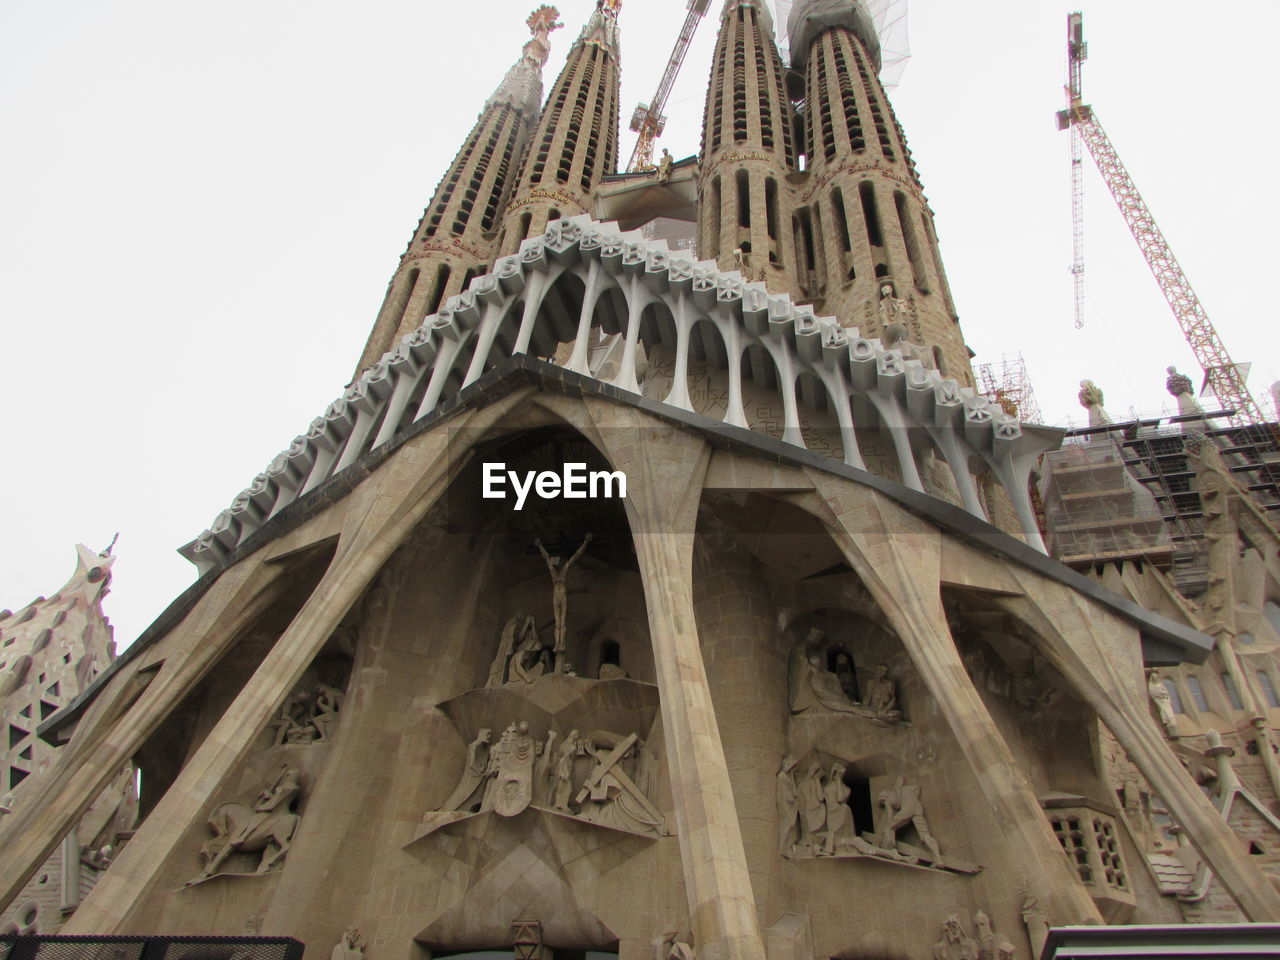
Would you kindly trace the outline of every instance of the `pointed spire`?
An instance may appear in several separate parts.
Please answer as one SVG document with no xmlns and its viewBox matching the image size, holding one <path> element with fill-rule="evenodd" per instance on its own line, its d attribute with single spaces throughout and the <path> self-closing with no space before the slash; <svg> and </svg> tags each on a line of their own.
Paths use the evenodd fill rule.
<svg viewBox="0 0 1280 960">
<path fill-rule="evenodd" d="M 532 12 L 526 22 L 532 35 L 532 39 L 525 44 L 521 57 L 510 69 L 493 95 L 486 103 L 486 108 L 495 104 L 507 103 L 531 115 L 536 115 L 541 107 L 542 95 L 542 70 L 548 60 L 550 52 L 549 34 L 565 25 L 559 21 L 559 11 L 553 6 L 543 4 Z"/>
<path fill-rule="evenodd" d="M 596 43 L 604 46 L 616 61 L 619 57 L 619 38 L 620 34 L 618 20 L 623 0 L 596 0 L 596 8 L 584 28 L 579 38 L 578 43 Z"/>
</svg>

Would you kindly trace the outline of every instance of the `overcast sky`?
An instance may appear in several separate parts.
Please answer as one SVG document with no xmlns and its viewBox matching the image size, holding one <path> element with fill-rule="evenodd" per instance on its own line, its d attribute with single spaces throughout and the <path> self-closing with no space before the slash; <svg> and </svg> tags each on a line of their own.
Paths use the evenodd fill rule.
<svg viewBox="0 0 1280 960">
<path fill-rule="evenodd" d="M 0 0 L 0 367 L 8 400 L 0 414 L 0 605 L 15 608 L 59 588 L 73 570 L 75 541 L 101 549 L 120 530 L 113 592 L 104 605 L 126 645 L 194 578 L 194 569 L 172 551 L 193 537 L 339 393 L 357 359 L 391 273 L 426 203 L 488 94 L 520 51 L 531 0 L 371 0 L 358 4 L 333 0 Z M 1097 380 L 1114 415 L 1165 406 L 1164 367 L 1172 362 L 1200 379 L 1194 360 L 1095 169 L 1086 169 L 1088 324 L 1081 332 L 1072 327 L 1068 138 L 1053 125 L 1063 101 L 1065 6 L 1048 0 L 910 0 L 911 60 L 893 97 L 936 216 L 942 252 L 968 342 L 982 361 L 1021 351 L 1047 423 L 1083 419 L 1074 395 L 1083 376 Z M 1236 361 L 1252 361 L 1255 396 L 1280 375 L 1275 329 L 1277 125 L 1273 121 L 1280 8 L 1273 0 L 1236 0 L 1229 17 L 1198 0 L 1108 0 L 1085 5 L 1085 91 L 1151 207 Z M 685 0 L 624 0 L 622 117 L 653 92 L 684 14 Z M 672 96 L 665 144 L 677 158 L 695 153 L 716 20 L 705 21 Z M 548 87 L 594 0 L 560 0 L 566 30 L 554 33 Z"/>
</svg>

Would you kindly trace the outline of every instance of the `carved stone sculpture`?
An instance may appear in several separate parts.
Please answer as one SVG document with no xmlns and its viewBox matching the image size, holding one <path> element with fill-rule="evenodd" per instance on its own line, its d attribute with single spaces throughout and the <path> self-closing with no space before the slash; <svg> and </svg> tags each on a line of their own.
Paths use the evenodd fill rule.
<svg viewBox="0 0 1280 960">
<path fill-rule="evenodd" d="M 788 755 L 783 757 L 782 766 L 777 776 L 777 786 L 776 791 L 779 820 L 778 850 L 783 857 L 790 857 L 792 848 L 799 838 L 799 796 L 794 771 L 797 761 Z"/>
<path fill-rule="evenodd" d="M 350 926 L 346 930 L 338 944 L 332 949 L 330 960 L 363 960 L 365 945 L 359 930 L 354 926 Z"/>
<path fill-rule="evenodd" d="M 579 739 L 579 733 L 576 729 L 572 731 L 561 745 L 556 765 L 553 771 L 553 784 L 551 802 L 555 809 L 568 812 L 573 789 L 574 768 L 576 759 L 583 752 Z"/>
<path fill-rule="evenodd" d="M 664 147 L 656 169 L 656 178 L 659 183 L 667 183 L 670 179 L 672 171 L 673 159 L 667 148 Z"/>
<path fill-rule="evenodd" d="M 879 827 L 875 840 L 876 846 L 887 851 L 898 850 L 897 832 L 909 824 L 914 828 L 919 839 L 928 850 L 928 856 L 935 866 L 941 866 L 943 862 L 937 842 L 929 830 L 920 799 L 918 786 L 904 785 L 900 777 L 894 788 L 882 791 L 876 801 L 880 810 Z"/>
<path fill-rule="evenodd" d="M 878 711 L 865 704 L 855 702 L 847 696 L 838 676 L 827 669 L 823 662 L 822 631 L 813 628 L 804 641 L 796 644 L 791 655 L 789 667 L 790 705 L 792 713 L 831 711 L 850 714 L 880 725 L 896 723 L 902 716 L 896 708 Z M 884 687 L 880 688 L 880 699 L 884 699 Z"/>
<path fill-rule="evenodd" d="M 533 619 L 527 617 L 522 613 L 516 613 L 511 616 L 502 630 L 498 650 L 492 663 L 486 686 L 488 688 L 500 687 L 506 682 L 509 663 L 515 650 L 517 632 L 526 633 L 520 629 Z"/>
<path fill-rule="evenodd" d="M 528 723 L 522 720 L 508 725 L 498 744 L 492 748 L 486 773 L 493 778 L 483 806 L 490 807 L 501 816 L 514 817 L 526 809 L 532 800 L 533 766 L 542 745 L 535 742 L 528 732 Z"/>
<path fill-rule="evenodd" d="M 584 751 L 597 763 L 574 799 L 579 806 L 579 816 L 590 821 L 632 832 L 656 834 L 662 832 L 663 817 L 623 769 L 622 761 L 634 758 L 639 747 L 638 736 L 633 733 L 624 738 L 611 750 L 598 749 L 591 740 L 584 741 Z"/>
<path fill-rule="evenodd" d="M 567 587 L 566 580 L 569 569 L 581 556 L 593 538 L 592 534 L 588 533 L 576 552 L 566 561 L 549 555 L 539 538 L 535 542 L 546 563 L 552 580 L 553 590 L 553 609 L 555 620 L 555 630 L 554 649 L 557 659 L 556 668 L 560 669 L 564 651 L 567 625 Z"/>
<path fill-rule="evenodd" d="M 865 705 L 879 716 L 886 717 L 897 713 L 896 688 L 894 682 L 888 678 L 888 668 L 884 663 L 876 666 L 875 676 L 867 683 L 865 698 Z"/>
<path fill-rule="evenodd" d="M 254 874 L 268 873 L 281 862 L 288 850 L 300 819 L 296 813 L 291 812 L 291 806 L 302 790 L 297 767 L 285 764 L 274 782 L 259 794 L 252 806 L 234 801 L 217 806 L 208 823 L 216 836 L 202 845 L 201 852 L 206 861 L 204 869 L 195 882 L 213 877 L 233 853 L 262 851 Z"/>
<path fill-rule="evenodd" d="M 935 943 L 933 953 L 934 960 L 979 960 L 979 942 L 966 934 L 957 915 L 953 913 L 944 920 L 942 939 Z"/>
<path fill-rule="evenodd" d="M 904 334 L 908 317 L 908 304 L 906 300 L 897 297 L 894 285 L 891 281 L 886 280 L 881 282 L 879 291 L 880 297 L 878 311 L 882 330 L 887 331 L 891 324 L 902 324 Z"/>
<path fill-rule="evenodd" d="M 488 752 L 492 737 L 492 731 L 488 728 L 482 728 L 468 747 L 467 763 L 457 786 L 441 809 L 445 811 L 468 810 L 478 805 L 488 763 Z"/>
<path fill-rule="evenodd" d="M 825 791 L 819 764 L 813 763 L 798 785 L 798 801 L 800 830 L 799 847 L 811 853 L 816 852 L 819 847 L 817 839 L 825 828 L 826 818 Z"/>
<path fill-rule="evenodd" d="M 1042 955 L 1049 931 L 1049 926 L 1046 914 L 1039 906 L 1037 898 L 1029 897 L 1024 902 L 1021 909 L 1022 918 L 1032 947 L 1033 955 L 1038 958 Z"/>
<path fill-rule="evenodd" d="M 307 696 L 302 693 L 295 693 L 286 700 L 277 719 L 273 721 L 271 725 L 274 731 L 274 745 L 279 746 L 288 743 L 312 742 L 318 735 L 310 723 Z"/>
<path fill-rule="evenodd" d="M 832 767 L 824 789 L 824 796 L 826 811 L 826 829 L 824 839 L 824 852 L 829 855 L 835 852 L 839 844 L 854 837 L 854 823 L 851 810 L 847 803 L 851 793 L 850 788 L 843 782 L 846 769 L 843 765 L 837 764 Z"/>
<path fill-rule="evenodd" d="M 508 683 L 532 684 L 545 673 L 545 665 L 543 661 L 543 645 L 537 634 L 533 616 L 525 617 L 521 631 L 519 644 L 510 659 L 508 674 Z"/>
<path fill-rule="evenodd" d="M 342 692 L 336 688 L 325 684 L 321 684 L 317 693 L 313 709 L 313 715 L 310 721 L 317 733 L 317 742 L 327 742 L 331 739 L 332 731 L 337 722 L 339 712 L 343 702 L 344 696 Z"/>
<path fill-rule="evenodd" d="M 1166 733 L 1171 740 L 1179 737 L 1176 718 L 1172 705 L 1171 695 L 1158 670 L 1151 670 L 1148 674 L 1148 693 L 1157 710 L 1160 721 Z"/>
</svg>

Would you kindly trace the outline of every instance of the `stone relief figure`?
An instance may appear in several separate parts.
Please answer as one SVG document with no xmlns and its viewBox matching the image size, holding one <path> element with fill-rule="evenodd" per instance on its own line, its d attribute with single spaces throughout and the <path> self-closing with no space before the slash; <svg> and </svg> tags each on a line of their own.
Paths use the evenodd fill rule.
<svg viewBox="0 0 1280 960">
<path fill-rule="evenodd" d="M 365 946 L 363 938 L 355 926 L 349 926 L 344 933 L 338 944 L 332 949 L 330 960 L 363 960 Z"/>
<path fill-rule="evenodd" d="M 317 742 L 327 742 L 331 739 L 332 728 L 336 725 L 344 697 L 343 693 L 336 688 L 325 684 L 321 684 L 315 699 L 311 724 L 317 732 Z"/>
<path fill-rule="evenodd" d="M 886 716 L 898 713 L 896 699 L 896 689 L 893 681 L 888 678 L 888 666 L 880 663 L 875 669 L 875 675 L 867 684 L 865 702 L 867 707 L 880 716 Z"/>
<path fill-rule="evenodd" d="M 854 837 L 854 824 L 851 810 L 847 803 L 852 790 L 843 782 L 846 769 L 843 765 L 837 764 L 832 767 L 824 789 L 824 798 L 826 810 L 826 826 L 823 851 L 829 855 L 836 851 L 837 845 Z"/>
<path fill-rule="evenodd" d="M 656 169 L 656 178 L 659 183 L 667 183 L 670 179 L 672 171 L 673 159 L 667 148 L 664 147 Z"/>
<path fill-rule="evenodd" d="M 851 700 L 846 694 L 837 675 L 826 668 L 823 659 L 823 632 L 816 628 L 811 630 L 805 640 L 796 644 L 792 651 L 789 666 L 790 707 L 792 713 L 831 711 L 850 714 L 879 725 L 890 725 L 901 720 L 901 712 L 893 708 L 880 712 L 867 705 Z"/>
<path fill-rule="evenodd" d="M 979 960 L 979 943 L 966 934 L 957 915 L 953 913 L 944 920 L 942 938 L 934 945 L 933 952 L 934 960 Z"/>
<path fill-rule="evenodd" d="M 840 648 L 835 654 L 834 672 L 844 693 L 850 701 L 858 702 L 858 695 L 856 673 L 851 656 L 846 649 Z"/>
<path fill-rule="evenodd" d="M 798 845 L 804 852 L 815 853 L 819 848 L 817 840 L 825 828 L 827 818 L 825 790 L 819 764 L 813 762 L 797 787 L 800 830 Z"/>
<path fill-rule="evenodd" d="M 552 773 L 554 779 L 551 800 L 551 805 L 558 810 L 569 812 L 569 804 L 573 788 L 574 768 L 577 757 L 583 754 L 578 730 L 573 729 L 560 747 L 556 765 Z"/>
<path fill-rule="evenodd" d="M 983 911 L 979 910 L 974 916 L 974 931 L 981 948 L 980 953 L 982 960 L 989 958 L 993 960 L 1012 960 L 1015 950 L 1013 944 L 1006 939 L 997 940 L 997 935 L 992 926 L 991 918 Z"/>
<path fill-rule="evenodd" d="M 1167 735 L 1171 739 L 1179 738 L 1176 716 L 1173 709 L 1171 695 L 1158 670 L 1151 670 L 1148 674 L 1148 693 L 1157 710 L 1160 721 Z"/>
<path fill-rule="evenodd" d="M 492 738 L 492 731 L 488 728 L 482 728 L 468 747 L 467 763 L 459 783 L 441 808 L 444 811 L 469 810 L 479 804 L 488 764 L 488 751 Z"/>
<path fill-rule="evenodd" d="M 633 733 L 624 738 L 611 750 L 598 749 L 590 738 L 584 742 L 584 751 L 597 763 L 576 795 L 575 801 L 579 806 L 579 816 L 590 821 L 636 833 L 661 834 L 663 829 L 663 817 L 635 784 L 622 766 L 623 760 L 634 760 L 639 747 L 639 737 Z"/>
<path fill-rule="evenodd" d="M 794 772 L 797 761 L 788 755 L 784 755 L 781 768 L 777 776 L 776 794 L 779 817 L 779 832 L 778 845 L 779 853 L 785 857 L 790 857 L 792 848 L 799 838 L 799 794 Z"/>
<path fill-rule="evenodd" d="M 310 724 L 308 716 L 307 698 L 305 694 L 295 693 L 288 698 L 282 706 L 280 715 L 270 724 L 274 731 L 274 746 L 280 746 L 286 743 L 299 743 L 314 740 L 317 734 L 314 728 Z"/>
<path fill-rule="evenodd" d="M 224 803 L 216 808 L 208 823 L 215 836 L 201 847 L 201 854 L 206 861 L 203 871 L 192 883 L 213 877 L 232 853 L 261 851 L 261 856 L 254 874 L 265 874 L 282 862 L 301 818 L 289 809 L 302 790 L 297 767 L 285 764 L 274 782 L 260 793 L 251 807 L 239 802 Z"/>
<path fill-rule="evenodd" d="M 498 744 L 491 750 L 486 775 L 493 778 L 481 808 L 491 808 L 501 816 L 513 817 L 519 814 L 532 802 L 533 768 L 537 755 L 541 752 L 542 744 L 536 743 L 528 732 L 528 723 L 522 720 L 511 724 L 504 731 Z"/>
<path fill-rule="evenodd" d="M 508 620 L 501 633 L 498 651 L 492 663 L 485 688 L 498 688 L 506 682 L 509 664 L 515 651 L 517 632 L 523 637 L 533 619 L 521 613 L 515 613 Z"/>
<path fill-rule="evenodd" d="M 533 617 L 529 616 L 525 620 L 521 634 L 521 641 L 510 659 L 508 682 L 513 683 L 532 684 L 545 673 L 546 667 L 543 657 L 543 646 L 535 627 Z"/>
<path fill-rule="evenodd" d="M 886 851 L 896 851 L 898 847 L 897 832 L 909 824 L 914 828 L 920 840 L 925 846 L 933 864 L 938 867 L 943 863 L 938 844 L 929 829 L 920 799 L 918 786 L 904 785 L 900 777 L 897 783 L 893 788 L 881 792 L 877 800 L 880 811 L 880 824 L 875 840 L 876 846 Z"/>
<path fill-rule="evenodd" d="M 886 331 L 891 324 L 902 324 L 904 335 L 909 314 L 908 302 L 904 299 L 897 297 L 895 287 L 891 280 L 882 280 L 879 289 L 879 299 L 878 311 L 882 330 Z"/>
<path fill-rule="evenodd" d="M 328 742 L 338 718 L 344 696 L 340 690 L 326 684 L 319 684 L 316 690 L 310 693 L 303 691 L 293 693 L 282 706 L 279 716 L 270 723 L 274 746 Z"/>
<path fill-rule="evenodd" d="M 556 655 L 556 668 L 560 668 L 565 648 L 565 640 L 567 625 L 567 586 L 566 582 L 568 571 L 581 556 L 593 538 L 593 534 L 587 533 L 583 542 L 572 556 L 566 561 L 548 554 L 540 539 L 535 542 L 546 563 L 552 580 L 553 592 L 553 609 L 555 620 L 554 650 Z"/>
</svg>

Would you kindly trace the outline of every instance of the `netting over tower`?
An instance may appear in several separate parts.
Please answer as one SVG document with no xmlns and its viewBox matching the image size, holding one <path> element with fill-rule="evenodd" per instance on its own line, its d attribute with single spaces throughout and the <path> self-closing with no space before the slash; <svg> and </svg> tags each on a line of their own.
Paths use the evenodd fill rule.
<svg viewBox="0 0 1280 960">
<path fill-rule="evenodd" d="M 910 55 L 907 16 L 908 0 L 856 0 L 869 14 L 874 25 L 881 47 L 881 66 L 879 77 L 883 86 L 891 88 L 899 83 Z M 788 32 L 788 22 L 796 0 L 774 0 L 776 32 L 779 49 L 787 58 L 790 47 Z"/>
</svg>

